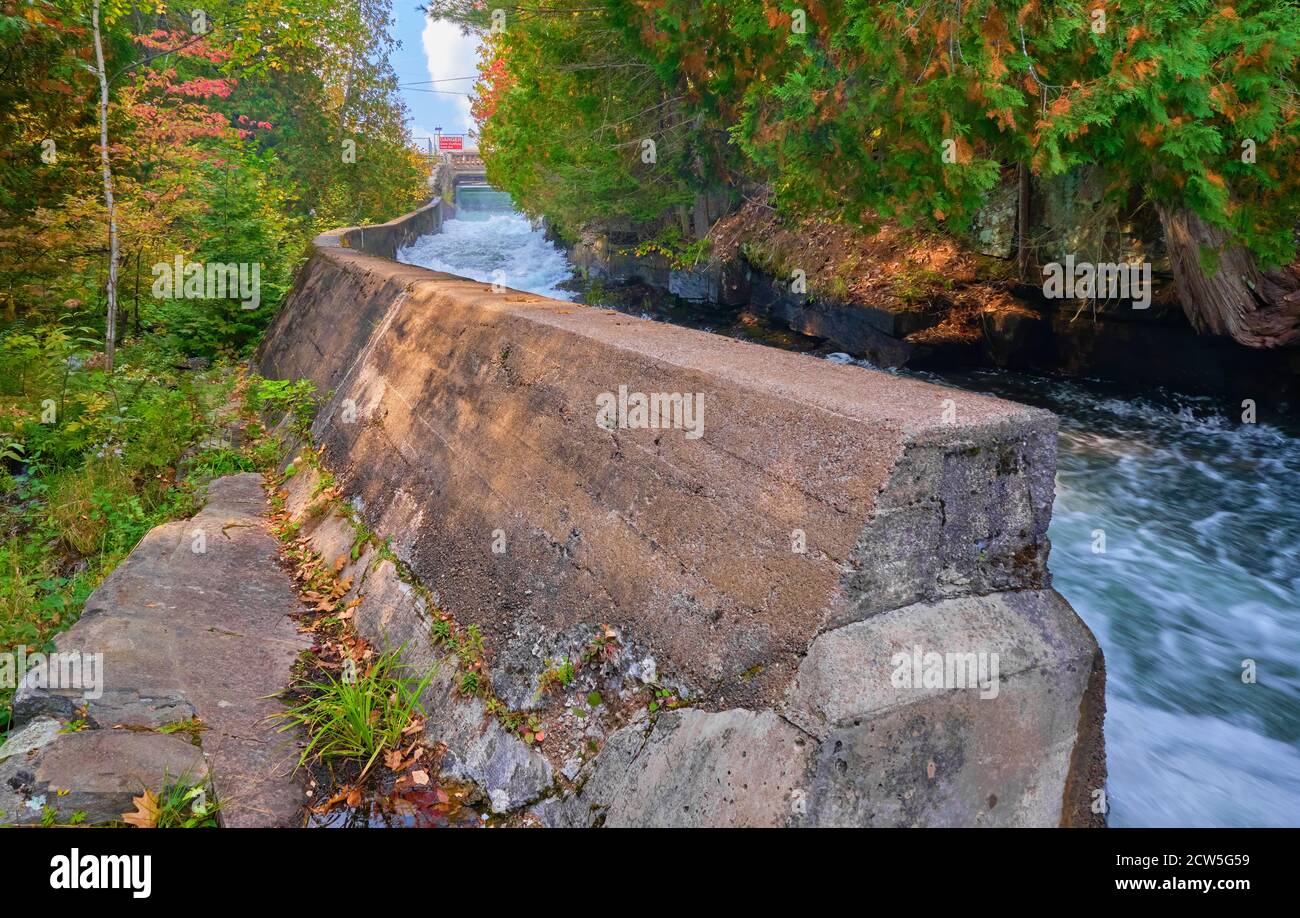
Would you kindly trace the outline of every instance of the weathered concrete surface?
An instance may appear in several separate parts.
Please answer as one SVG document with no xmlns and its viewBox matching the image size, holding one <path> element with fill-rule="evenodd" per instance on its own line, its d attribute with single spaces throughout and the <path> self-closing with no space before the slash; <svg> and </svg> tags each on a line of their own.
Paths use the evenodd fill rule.
<svg viewBox="0 0 1300 918">
<path fill-rule="evenodd" d="M 378 255 L 387 258 L 394 258 L 398 250 L 422 235 L 439 232 L 446 208 L 440 197 L 435 197 L 432 201 L 411 213 L 387 223 L 370 226 L 340 229 L 334 235 L 339 245 Z"/>
<path fill-rule="evenodd" d="M 992 821 L 976 815 L 995 787 L 1015 798 L 995 820 L 1057 825 L 1097 781 L 1101 732 L 1086 728 L 1101 679 L 1099 651 L 1085 630 L 1067 653 L 1045 657 L 1042 680 L 1016 672 L 1028 692 L 1062 692 L 1042 702 L 1025 747 L 1000 759 L 991 746 L 1010 710 L 953 693 L 911 702 L 932 707 L 948 759 L 970 754 L 938 795 L 895 809 L 860 807 L 826 769 L 851 769 L 853 782 L 882 781 L 916 797 L 905 762 L 931 741 L 898 736 L 879 752 L 868 744 L 851 764 L 819 735 L 782 718 L 787 692 L 817 636 L 897 610 L 919 615 L 918 633 L 946 633 L 926 606 L 974 596 L 1013 594 L 1050 589 L 1046 564 L 1055 454 L 1055 418 L 1024 406 L 513 291 L 506 291 L 342 248 L 336 236 L 323 236 L 257 358 L 268 377 L 311 378 L 330 396 L 312 429 L 327 463 L 371 530 L 393 536 L 393 550 L 459 621 L 482 628 L 498 696 L 516 699 L 535 690 L 546 653 L 562 636 L 612 626 L 705 710 L 658 721 L 649 749 L 663 748 L 662 761 L 697 764 L 632 771 L 635 726 L 613 735 L 584 772 L 582 792 L 618 824 L 673 824 L 664 807 L 693 807 L 703 821 L 785 825 L 795 815 L 812 824 Z M 702 436 L 688 438 L 682 429 L 605 429 L 597 423 L 597 398 L 622 386 L 630 392 L 699 394 L 704 402 Z M 791 783 L 783 808 L 745 797 L 752 787 L 790 783 L 802 767 L 805 784 Z M 763 771 L 784 734 L 806 739 L 776 778 Z M 627 787 L 647 805 L 615 808 L 601 788 Z M 707 777 L 729 770 L 738 782 L 730 791 L 709 790 Z M 563 800 L 543 805 L 552 821 L 573 820 Z M 654 734 L 683 719 L 692 727 L 660 740 Z M 895 705 L 871 715 L 885 722 L 908 708 Z M 1062 712 L 1073 705 L 1075 732 L 1070 740 Z M 1051 616 L 1074 616 L 1054 600 Z"/>
<path fill-rule="evenodd" d="M 15 695 L 14 716 L 19 724 L 39 715 L 86 719 L 95 734 L 107 734 L 125 728 L 154 728 L 196 717 L 202 722 L 201 743 L 226 826 L 291 825 L 301 813 L 304 791 L 292 773 L 296 762 L 295 733 L 278 734 L 266 717 L 284 708 L 274 697 L 289 683 L 291 666 L 309 643 L 289 616 L 300 605 L 290 577 L 278 565 L 278 544 L 266 526 L 266 500 L 259 474 L 247 473 L 213 481 L 206 507 L 192 519 L 157 526 L 88 599 L 81 620 L 54 640 L 60 651 L 104 654 L 102 697 L 87 699 L 81 689 L 46 688 L 26 679 Z"/>
<path fill-rule="evenodd" d="M 1042 670 L 1069 681 L 1086 678 L 1097 649 L 1090 633 L 1061 597 L 1052 590 L 992 594 L 909 605 L 822 634 L 810 645 L 782 709 L 793 722 L 820 738 L 859 719 L 951 691 L 952 686 L 895 685 L 909 676 L 907 672 L 896 678 L 895 655 L 920 648 L 922 652 L 984 654 L 998 659 L 996 675 L 1000 685 L 996 700 L 1018 694 L 1012 687 L 1015 677 Z M 1081 685 L 1073 691 L 1076 700 L 1083 692 Z"/>
<path fill-rule="evenodd" d="M 808 823 L 820 825 L 1044 825 L 1086 819 L 1078 800 L 1065 801 L 1065 789 L 1076 767 L 1071 757 L 1081 737 L 1089 739 L 1090 713 L 1080 708 L 1101 661 L 1094 637 L 1057 593 L 1047 590 L 1004 593 L 907 606 L 825 633 L 812 643 L 783 709 L 788 718 L 822 741 L 808 780 Z M 952 677 L 930 684 L 923 664 L 927 653 L 950 656 Z M 1101 778 L 1080 772 L 1074 780 L 1086 784 Z"/>
<path fill-rule="evenodd" d="M 432 744 L 443 744 L 447 750 L 442 762 L 443 775 L 478 784 L 497 813 L 515 810 L 540 797 L 553 783 L 553 770 L 545 758 L 486 714 L 483 700 L 457 691 L 456 658 L 433 647 L 430 640 L 431 623 L 425 601 L 418 591 L 400 578 L 393 563 L 368 547 L 351 557 L 357 533 L 351 523 L 333 509 L 315 514 L 312 499 L 319 477 L 307 464 L 285 483 L 286 510 L 299 525 L 300 536 L 331 565 L 341 562 L 338 578 L 353 581 L 347 600 L 356 595 L 361 601 L 354 609 L 353 622 L 359 635 L 381 650 L 403 650 L 404 661 L 417 680 L 432 671 L 434 675 L 421 698 L 425 711 L 425 738 Z"/>
<path fill-rule="evenodd" d="M 664 713 L 652 728 L 648 721 L 632 724 L 610 738 L 587 775 L 579 775 L 577 792 L 562 800 L 548 801 L 535 810 L 551 826 L 758 827 L 788 825 L 803 808 L 803 784 L 812 742 L 774 713 L 735 709 L 715 714 L 688 709 Z"/>
<path fill-rule="evenodd" d="M 201 751 L 182 736 L 112 730 L 95 730 L 60 734 L 61 722 L 42 716 L 14 733 L 0 750 L 0 824 L 40 824 L 47 807 L 54 812 L 56 822 L 67 824 L 76 813 L 84 813 L 84 824 L 120 822 L 123 814 L 135 811 L 132 798 L 141 795 L 146 787 L 157 792 L 165 782 L 182 779 L 191 786 L 207 780 L 209 766 Z"/>
<path fill-rule="evenodd" d="M 552 767 L 518 737 L 487 716 L 483 701 L 476 696 L 465 696 L 457 690 L 456 661 L 452 656 L 428 650 L 429 620 L 423 613 L 423 603 L 410 587 L 399 579 L 392 562 L 382 559 L 367 577 L 356 623 L 359 633 L 374 643 L 391 648 L 408 646 L 407 660 L 422 674 L 432 669 L 436 673 L 421 699 L 427 712 L 425 734 L 429 741 L 447 746 L 442 772 L 453 778 L 473 781 L 485 791 L 494 810 L 500 812 L 514 810 L 533 800 L 552 785 Z"/>
<path fill-rule="evenodd" d="M 1089 706 L 1099 681 L 1100 654 L 1091 635 L 1060 597 L 1051 591 L 1022 591 L 904 607 L 823 634 L 814 641 L 780 711 L 679 711 L 630 725 L 612 737 L 576 778 L 573 793 L 538 804 L 533 811 L 548 825 L 692 826 L 697 825 L 796 826 L 1044 826 L 1098 824 L 1089 805 L 1105 780 L 1095 761 L 1078 762 L 1074 750 L 1095 747 L 1101 712 Z M 896 682 L 899 667 L 917 651 L 997 657 L 996 669 L 979 670 L 974 660 L 961 659 L 966 688 Z"/>
<path fill-rule="evenodd" d="M 762 705 L 779 696 L 811 638 L 828 625 L 927 596 L 988 589 L 1037 588 L 1044 584 L 1055 422 L 1047 412 L 673 327 L 491 288 L 335 248 L 321 248 L 301 275 L 259 358 L 264 374 L 279 377 L 312 377 L 321 392 L 335 391 L 314 427 L 328 463 L 376 531 L 410 534 L 410 548 L 397 553 L 466 620 L 480 624 L 494 654 L 509 654 L 511 642 L 585 621 L 609 622 L 673 663 L 700 690 L 732 704 Z M 596 424 L 596 396 L 630 390 L 703 394 L 704 436 L 687 440 L 682 430 L 605 430 Z M 892 596 L 874 599 L 875 570 L 887 571 Z M 883 511 L 897 519 L 880 532 Z M 505 552 L 491 550 L 499 531 Z M 759 665 L 758 678 L 738 678 Z"/>
</svg>

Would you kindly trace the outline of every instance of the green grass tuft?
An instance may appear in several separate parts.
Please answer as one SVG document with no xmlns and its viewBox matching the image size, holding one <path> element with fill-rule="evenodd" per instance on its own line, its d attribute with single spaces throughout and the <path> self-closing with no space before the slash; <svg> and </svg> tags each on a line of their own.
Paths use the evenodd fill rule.
<svg viewBox="0 0 1300 918">
<path fill-rule="evenodd" d="M 398 650 L 381 656 L 365 671 L 358 670 L 354 681 L 327 675 L 325 680 L 306 684 L 308 698 L 276 717 L 285 721 L 281 731 L 298 726 L 307 732 L 309 739 L 299 758 L 299 768 L 311 760 L 355 759 L 363 762 L 366 772 L 384 750 L 397 747 L 403 732 L 414 719 L 425 714 L 419 698 L 436 673 L 432 670 L 417 682 L 408 677 Z"/>
</svg>

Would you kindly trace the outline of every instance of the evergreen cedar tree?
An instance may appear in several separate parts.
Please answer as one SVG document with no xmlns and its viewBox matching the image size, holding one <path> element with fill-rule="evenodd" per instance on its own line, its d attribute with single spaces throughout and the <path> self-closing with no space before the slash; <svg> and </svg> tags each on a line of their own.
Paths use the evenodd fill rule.
<svg viewBox="0 0 1300 918">
<path fill-rule="evenodd" d="M 505 28 L 492 33 L 489 9 L 473 0 L 434 0 L 431 11 L 483 30 L 485 60 L 476 113 L 492 180 L 571 237 L 590 221 L 661 226 L 665 241 L 681 245 L 701 194 L 766 185 L 783 210 L 824 213 L 868 229 L 884 218 L 957 233 L 966 228 L 994 185 L 1020 167 L 1040 180 L 1094 166 L 1105 179 L 1105 200 L 1119 215 L 1145 217 L 1162 230 L 1181 301 L 1194 327 L 1259 348 L 1300 342 L 1300 275 L 1294 265 L 1300 206 L 1300 91 L 1296 85 L 1300 11 L 1296 0 L 1086 0 L 1082 3 L 990 0 L 882 2 L 875 0 L 567 0 L 506 8 Z"/>
</svg>

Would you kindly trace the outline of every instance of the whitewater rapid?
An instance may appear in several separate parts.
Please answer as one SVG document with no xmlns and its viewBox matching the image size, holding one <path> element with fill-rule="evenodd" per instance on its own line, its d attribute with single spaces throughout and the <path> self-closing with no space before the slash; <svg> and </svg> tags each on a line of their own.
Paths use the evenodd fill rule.
<svg viewBox="0 0 1300 918">
<path fill-rule="evenodd" d="M 1056 496 L 1049 533 L 1054 584 L 1094 632 L 1105 653 L 1107 673 L 1106 741 L 1111 826 L 1300 826 L 1300 487 L 1300 439 L 1295 431 L 1264 423 L 1242 423 L 1239 405 L 1160 389 L 1135 394 L 1102 383 L 1053 379 L 996 371 L 944 375 L 934 380 L 1049 408 L 1060 418 Z M 1255 682 L 1242 681 L 1253 662 Z"/>
<path fill-rule="evenodd" d="M 512 211 L 469 214 L 444 221 L 441 233 L 420 237 L 396 253 L 398 261 L 563 300 L 572 300 L 576 294 L 559 286 L 573 277 L 574 271 L 565 254 L 545 238 L 544 233 L 523 216 Z"/>
</svg>

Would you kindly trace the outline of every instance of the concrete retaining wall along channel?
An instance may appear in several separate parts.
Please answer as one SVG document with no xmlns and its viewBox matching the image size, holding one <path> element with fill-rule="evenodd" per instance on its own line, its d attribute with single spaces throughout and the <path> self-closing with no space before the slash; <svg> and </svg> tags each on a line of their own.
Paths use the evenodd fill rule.
<svg viewBox="0 0 1300 918">
<path fill-rule="evenodd" d="M 364 634 L 421 655 L 433 603 L 483 634 L 494 698 L 533 717 L 532 745 L 492 723 L 479 705 L 475 729 L 458 712 L 480 701 L 449 690 L 431 697 L 433 739 L 448 743 L 451 764 L 481 783 L 500 809 L 530 807 L 544 823 L 566 825 L 1072 825 L 1103 822 L 1091 805 L 1104 786 L 1102 657 L 1089 630 L 1050 585 L 1047 531 L 1054 491 L 1056 421 L 1049 413 L 1008 402 L 398 264 L 390 259 L 397 246 L 440 225 L 437 203 L 391 223 L 322 235 L 257 357 L 264 376 L 312 379 L 326 397 L 312 431 L 326 464 L 369 528 L 387 537 L 424 592 L 396 586 L 390 571 L 373 582 L 381 601 L 357 621 Z"/>
</svg>

